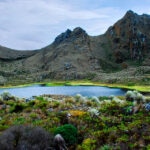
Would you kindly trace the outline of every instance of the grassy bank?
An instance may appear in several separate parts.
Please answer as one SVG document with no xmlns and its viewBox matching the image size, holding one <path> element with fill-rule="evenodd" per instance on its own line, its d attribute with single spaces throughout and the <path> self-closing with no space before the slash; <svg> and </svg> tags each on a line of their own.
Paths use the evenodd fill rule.
<svg viewBox="0 0 150 150">
<path fill-rule="evenodd" d="M 68 82 L 64 81 L 53 81 L 48 83 L 47 83 L 44 85 L 51 86 L 60 86 L 64 85 L 69 86 L 80 86 L 78 85 L 85 86 L 102 86 L 116 88 L 120 88 L 132 90 L 136 90 L 142 92 L 150 92 L 150 85 L 134 85 L 118 84 L 103 83 L 96 81 L 98 82 L 86 81 L 66 81 Z"/>
<path fill-rule="evenodd" d="M 10 85 L 0 86 L 0 88 L 9 88 L 14 87 L 12 88 L 19 87 L 24 87 L 36 85 L 51 86 L 65 86 L 63 85 L 68 86 L 102 86 L 114 88 L 119 88 L 131 90 L 136 90 L 140 92 L 149 93 L 150 93 L 150 85 L 138 84 L 139 83 L 131 85 L 124 83 L 120 84 L 114 83 L 113 84 L 109 83 L 104 83 L 97 81 L 93 81 L 95 82 L 88 80 L 78 80 L 76 81 L 58 81 L 42 82 L 30 83 L 26 84 L 16 85 Z"/>
</svg>

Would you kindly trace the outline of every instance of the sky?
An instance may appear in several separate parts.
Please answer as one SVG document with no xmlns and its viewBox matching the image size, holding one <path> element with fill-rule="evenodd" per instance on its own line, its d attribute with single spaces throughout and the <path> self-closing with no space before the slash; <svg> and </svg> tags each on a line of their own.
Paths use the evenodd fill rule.
<svg viewBox="0 0 150 150">
<path fill-rule="evenodd" d="M 77 27 L 83 28 L 89 35 L 94 36 L 99 35 L 105 33 L 107 29 L 111 26 L 117 21 L 123 17 L 128 10 L 132 10 L 138 14 L 150 14 L 150 0 L 0 0 L 0 45 L 14 49 L 21 50 L 28 50 L 39 49 L 48 45 L 52 43 L 57 36 L 61 33 L 64 32 L 68 29 L 72 30 Z"/>
</svg>

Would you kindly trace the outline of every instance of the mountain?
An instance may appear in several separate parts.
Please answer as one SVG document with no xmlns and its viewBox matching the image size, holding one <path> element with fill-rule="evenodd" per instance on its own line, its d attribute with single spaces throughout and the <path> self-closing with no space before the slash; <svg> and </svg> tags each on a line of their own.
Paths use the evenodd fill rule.
<svg viewBox="0 0 150 150">
<path fill-rule="evenodd" d="M 150 35 L 148 32 L 150 29 L 150 16 L 148 15 L 142 14 L 144 15 L 138 15 L 132 11 L 128 11 L 123 18 L 116 23 L 115 22 L 114 26 L 110 27 L 106 33 L 107 38 L 108 38 L 111 50 L 114 51 L 115 55 L 115 60 L 117 63 L 121 63 L 125 60 L 131 59 L 132 60 L 143 61 L 149 52 L 150 44 Z"/>
<path fill-rule="evenodd" d="M 136 78 L 136 76 L 140 75 L 140 80 L 142 80 L 144 75 L 148 75 L 150 72 L 150 35 L 148 31 L 150 30 L 150 16 L 145 14 L 139 15 L 130 10 L 125 15 L 122 19 L 117 22 L 107 30 L 105 34 L 97 36 L 89 36 L 82 28 L 78 27 L 72 31 L 68 29 L 56 37 L 53 43 L 39 50 L 31 51 L 19 51 L 13 50 L 0 46 L 0 79 L 2 85 L 4 82 L 12 84 L 15 83 L 34 82 L 55 79 L 63 80 L 80 79 L 88 79 L 99 80 L 109 82 L 120 82 L 127 79 L 129 81 L 134 79 L 138 81 L 139 77 Z"/>
</svg>

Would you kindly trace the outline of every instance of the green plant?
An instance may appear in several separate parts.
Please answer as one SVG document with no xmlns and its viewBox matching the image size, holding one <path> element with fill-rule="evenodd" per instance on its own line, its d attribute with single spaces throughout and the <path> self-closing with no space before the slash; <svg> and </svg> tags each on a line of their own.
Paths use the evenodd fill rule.
<svg viewBox="0 0 150 150">
<path fill-rule="evenodd" d="M 99 112 L 96 108 L 89 108 L 89 110 L 88 110 L 91 116 L 91 117 L 98 116 L 99 116 L 100 113 Z"/>
<path fill-rule="evenodd" d="M 6 101 L 11 99 L 12 96 L 9 92 L 5 91 L 0 95 L 1 97 L 1 99 L 5 101 L 6 99 Z"/>
<path fill-rule="evenodd" d="M 28 106 L 31 107 L 33 107 L 35 105 L 35 101 L 33 100 L 32 100 L 28 102 Z"/>
<path fill-rule="evenodd" d="M 44 109 L 47 105 L 47 102 L 43 102 L 45 101 L 39 103 L 38 102 L 37 107 L 42 109 L 44 106 Z"/>
<path fill-rule="evenodd" d="M 99 99 L 101 101 L 106 100 L 110 100 L 112 96 L 107 97 L 109 96 L 100 96 Z"/>
<path fill-rule="evenodd" d="M 138 103 L 145 102 L 145 98 L 142 94 L 137 91 L 127 91 L 125 95 L 126 99 L 126 100 L 131 101 L 136 101 Z"/>
<path fill-rule="evenodd" d="M 32 120 L 34 120 L 38 119 L 38 114 L 37 114 L 33 112 L 34 113 L 30 113 L 30 115 L 29 115 Z"/>
<path fill-rule="evenodd" d="M 16 103 L 11 107 L 10 108 L 9 112 L 11 113 L 15 112 L 15 113 L 23 111 L 24 108 L 25 110 L 26 106 L 26 105 L 22 103 Z"/>
<path fill-rule="evenodd" d="M 100 104 L 99 98 L 95 96 L 93 96 L 92 98 L 91 96 L 91 101 L 97 104 Z"/>
<path fill-rule="evenodd" d="M 96 140 L 95 140 L 89 138 L 85 139 L 82 143 L 83 144 L 78 146 L 78 150 L 95 150 L 96 147 L 95 142 L 96 144 Z"/>
<path fill-rule="evenodd" d="M 129 138 L 130 137 L 126 134 L 124 134 L 116 140 L 119 142 L 128 142 Z"/>
<path fill-rule="evenodd" d="M 86 102 L 86 97 L 84 97 L 80 94 L 75 94 L 77 95 L 73 98 L 75 98 L 76 102 Z"/>
<path fill-rule="evenodd" d="M 25 119 L 24 117 L 18 117 L 20 118 L 16 118 L 13 124 L 15 125 L 19 125 L 24 124 L 26 120 Z"/>
<path fill-rule="evenodd" d="M 67 115 L 68 113 L 64 111 L 59 112 L 57 113 L 57 117 L 60 119 L 60 123 L 63 124 L 67 124 L 68 123 L 68 119 Z"/>
<path fill-rule="evenodd" d="M 64 139 L 66 143 L 66 144 L 70 146 L 71 145 L 73 145 L 77 143 L 77 128 L 74 126 L 70 124 L 66 124 L 62 126 L 61 126 L 56 129 L 54 133 L 55 135 L 58 134 L 62 135 L 62 136 Z"/>
<path fill-rule="evenodd" d="M 44 99 L 44 97 L 40 96 L 36 98 L 38 99 L 36 100 L 43 101 Z"/>
<path fill-rule="evenodd" d="M 148 144 L 146 148 L 146 150 L 149 150 L 150 148 L 150 144 Z"/>
<path fill-rule="evenodd" d="M 7 129 L 8 128 L 10 127 L 8 125 L 4 125 L 0 124 L 0 131 L 3 131 Z"/>
<path fill-rule="evenodd" d="M 131 91 L 127 91 L 125 95 L 126 99 L 126 100 L 130 101 L 134 101 L 135 99 L 135 93 L 134 93 Z"/>
<path fill-rule="evenodd" d="M 98 150 L 112 150 L 112 148 L 108 145 L 104 145 Z"/>
<path fill-rule="evenodd" d="M 54 100 L 53 105 L 52 107 L 55 108 L 59 107 L 60 103 L 61 102 L 55 101 Z"/>
</svg>

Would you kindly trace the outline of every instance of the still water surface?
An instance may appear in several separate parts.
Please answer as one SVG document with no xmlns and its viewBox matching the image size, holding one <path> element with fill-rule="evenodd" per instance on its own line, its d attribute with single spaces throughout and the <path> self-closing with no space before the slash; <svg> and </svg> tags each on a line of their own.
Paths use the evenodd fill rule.
<svg viewBox="0 0 150 150">
<path fill-rule="evenodd" d="M 46 86 L 34 85 L 32 86 L 24 87 L 6 88 L 0 89 L 0 94 L 4 92 L 5 91 L 7 91 L 13 95 L 24 98 L 28 98 L 34 96 L 38 96 L 43 94 L 47 94 L 64 95 L 69 95 L 73 96 L 77 94 L 81 94 L 81 95 L 90 97 L 93 96 L 108 96 L 113 95 L 115 96 L 120 95 L 124 95 L 126 91 L 118 88 L 111 88 L 99 86 Z"/>
</svg>

